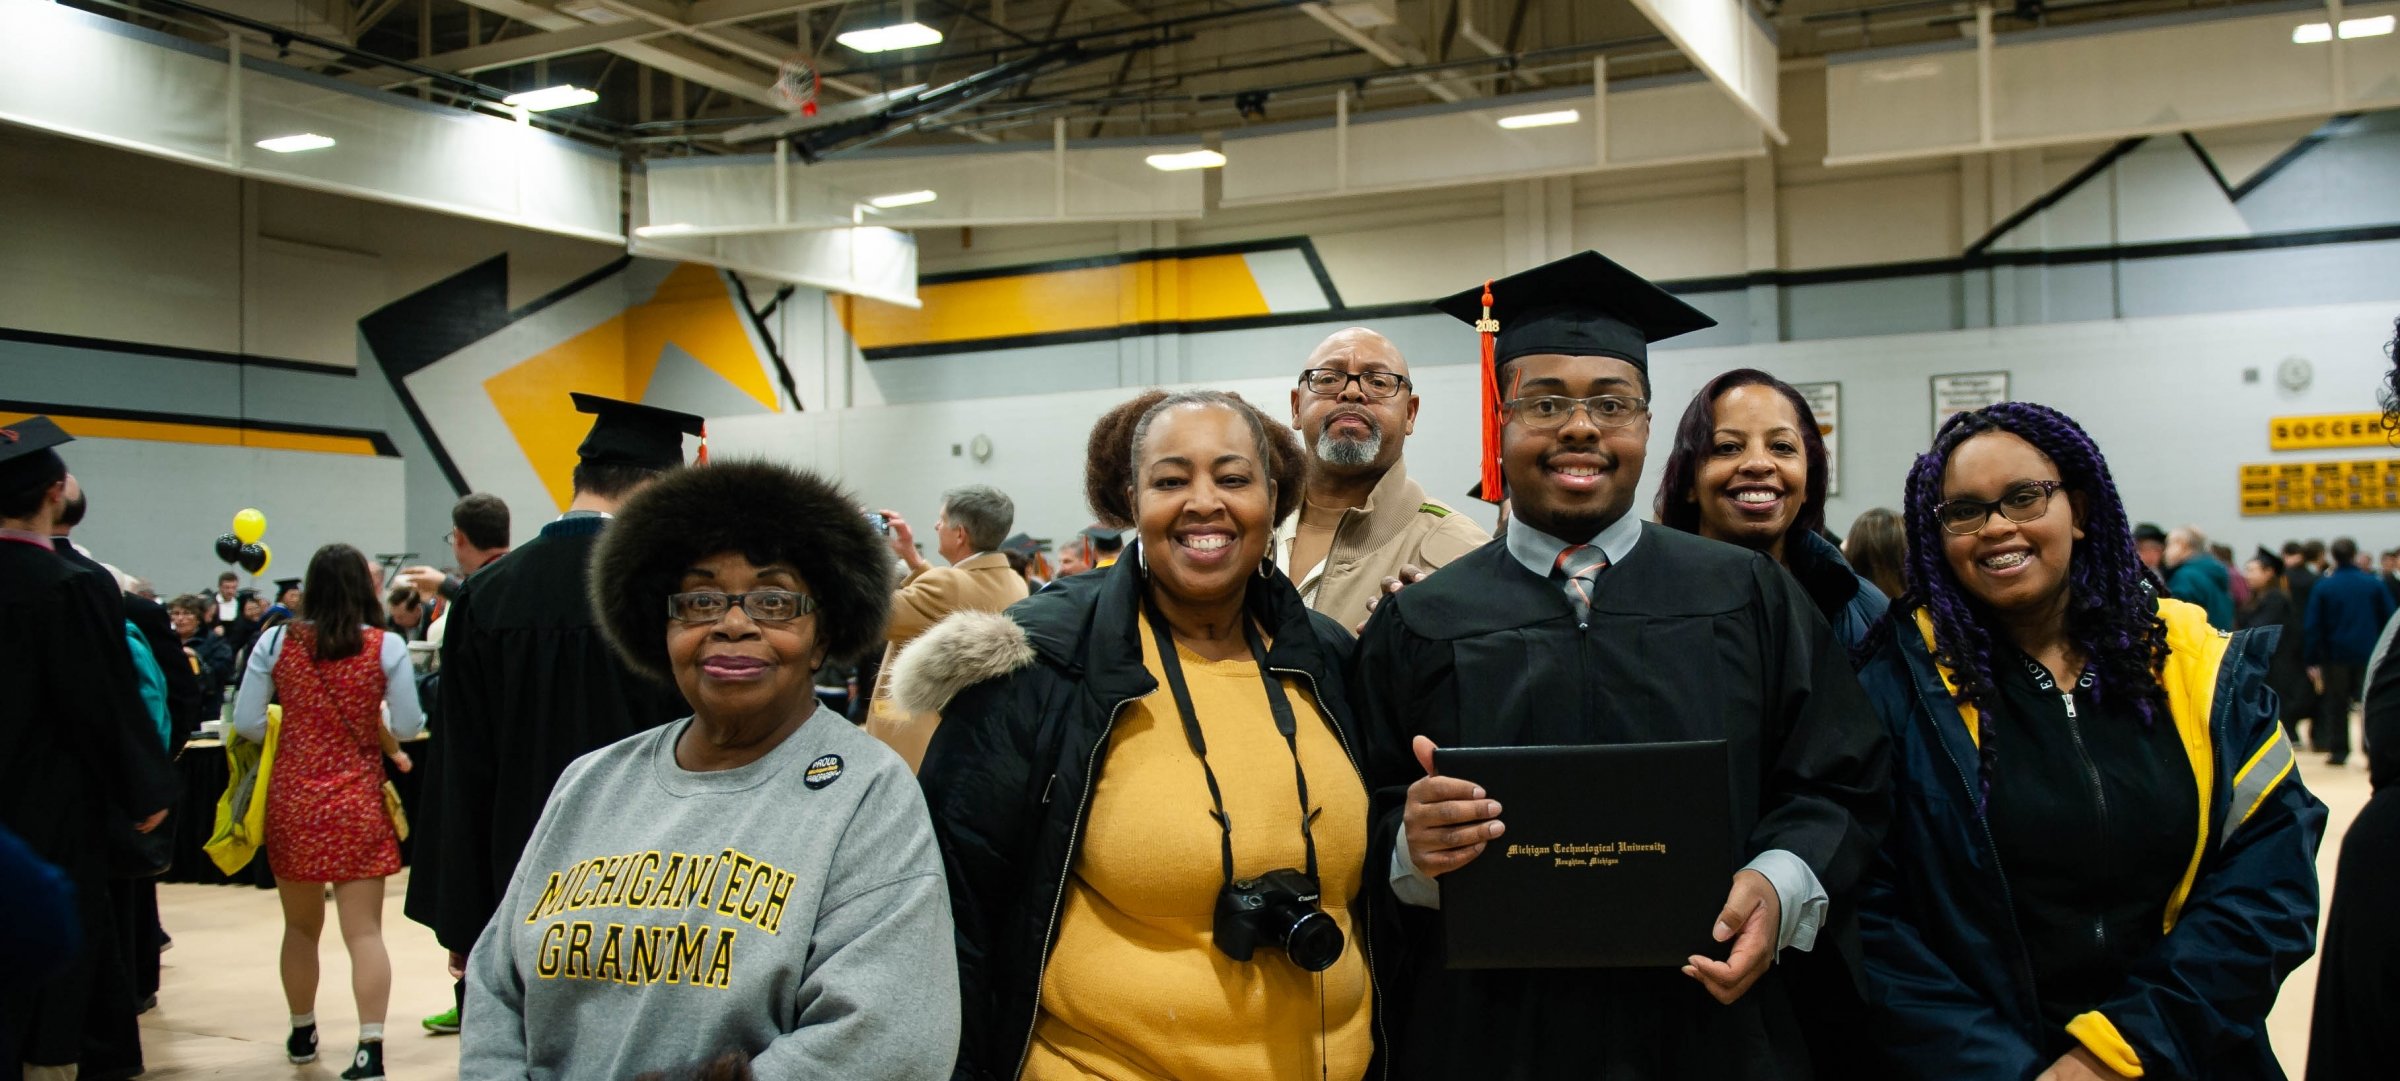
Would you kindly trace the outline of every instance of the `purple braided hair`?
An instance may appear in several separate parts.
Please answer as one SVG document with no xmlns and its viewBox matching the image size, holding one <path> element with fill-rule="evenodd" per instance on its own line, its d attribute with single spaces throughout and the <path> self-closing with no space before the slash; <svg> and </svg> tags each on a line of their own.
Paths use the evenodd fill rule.
<svg viewBox="0 0 2400 1081">
<path fill-rule="evenodd" d="M 1989 431 L 2007 431 L 2029 441 L 2058 467 L 2066 489 L 2082 498 L 2084 537 L 2074 543 L 2070 561 L 2067 637 L 2088 660 L 2096 702 L 2125 694 L 2145 725 L 2154 724 L 2167 708 L 2157 677 L 2168 654 L 2165 631 L 2131 537 L 2128 519 L 2104 456 L 2085 430 L 2065 414 L 2035 403 L 2007 402 L 1952 416 L 1936 435 L 1932 448 L 1916 460 L 1906 481 L 1904 511 L 1910 591 L 1890 609 L 1895 620 L 1922 607 L 1931 613 L 1938 659 L 1954 673 L 1958 701 L 1977 706 L 1979 754 L 1978 814 L 1987 802 L 1996 753 L 1989 715 L 2000 704 L 1994 681 L 1994 619 L 1987 608 L 1958 585 L 1943 554 L 1944 533 L 1935 517 L 1949 460 L 1959 444 Z"/>
</svg>

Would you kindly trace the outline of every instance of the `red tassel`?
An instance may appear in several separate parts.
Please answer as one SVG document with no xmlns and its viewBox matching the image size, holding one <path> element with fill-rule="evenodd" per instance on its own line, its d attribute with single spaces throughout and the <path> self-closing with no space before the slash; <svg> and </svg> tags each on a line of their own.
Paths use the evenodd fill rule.
<svg viewBox="0 0 2400 1081">
<path fill-rule="evenodd" d="M 1482 456 L 1480 477 L 1483 497 L 1497 503 L 1504 495 L 1500 456 L 1501 406 L 1494 360 L 1499 323 L 1492 317 L 1493 296 L 1488 278 L 1481 298 L 1483 313 L 1476 325 L 1480 337 L 1482 376 Z"/>
<path fill-rule="evenodd" d="M 698 448 L 696 453 L 695 464 L 700 465 L 706 464 L 708 460 L 707 438 L 705 424 L 703 424 Z"/>
</svg>

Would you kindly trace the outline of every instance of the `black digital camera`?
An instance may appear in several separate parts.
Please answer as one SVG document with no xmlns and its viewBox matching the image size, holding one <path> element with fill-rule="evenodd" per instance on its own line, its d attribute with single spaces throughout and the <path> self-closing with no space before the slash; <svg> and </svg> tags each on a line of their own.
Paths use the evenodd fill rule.
<svg viewBox="0 0 2400 1081">
<path fill-rule="evenodd" d="M 1282 948 L 1296 966 L 1315 973 L 1331 967 L 1344 951 L 1345 937 L 1333 919 L 1321 910 L 1319 885 L 1313 875 L 1287 867 L 1228 884 L 1221 893 L 1214 913 L 1213 936 L 1216 947 L 1234 960 L 1248 962 L 1260 944 Z"/>
</svg>

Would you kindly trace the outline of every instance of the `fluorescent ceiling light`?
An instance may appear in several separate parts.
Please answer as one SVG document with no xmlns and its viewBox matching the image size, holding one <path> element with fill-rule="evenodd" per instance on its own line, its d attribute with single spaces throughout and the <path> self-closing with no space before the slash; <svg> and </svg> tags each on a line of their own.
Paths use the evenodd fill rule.
<svg viewBox="0 0 2400 1081">
<path fill-rule="evenodd" d="M 850 49 L 864 53 L 876 53 L 917 48 L 938 44 L 944 39 L 938 30 L 917 22 L 908 22 L 879 28 L 857 30 L 838 35 L 835 40 Z"/>
<path fill-rule="evenodd" d="M 336 145 L 336 139 L 313 133 L 302 133 L 260 140 L 254 144 L 258 148 L 278 153 L 291 153 L 326 148 Z"/>
<path fill-rule="evenodd" d="M 561 85 L 511 95 L 503 99 L 503 104 L 533 112 L 542 112 L 589 104 L 598 100 L 596 91 L 568 85 Z"/>
<path fill-rule="evenodd" d="M 2339 36 L 2344 39 L 2350 39 L 2389 35 L 2394 33 L 2396 22 L 2400 22 L 2393 14 L 2374 17 L 2347 19 L 2340 24 Z"/>
<path fill-rule="evenodd" d="M 888 209 L 934 202 L 938 197 L 934 190 L 919 190 L 910 192 L 889 194 L 873 197 L 868 200 L 869 205 L 879 209 Z"/>
<path fill-rule="evenodd" d="M 1216 150 L 1201 149 L 1185 152 L 1147 155 L 1146 161 L 1152 168 L 1164 171 L 1181 171 L 1197 169 L 1222 167 L 1226 162 L 1225 156 Z"/>
<path fill-rule="evenodd" d="M 2400 20 L 2390 15 L 2342 20 L 2339 26 L 2339 38 L 2350 39 L 2392 35 Z M 2309 44 L 2324 43 L 2332 40 L 2334 34 L 2331 25 L 2322 21 L 2296 25 L 2291 40 L 2296 44 Z"/>
<path fill-rule="evenodd" d="M 689 223 L 675 223 L 643 226 L 634 228 L 634 233 L 638 236 L 670 236 L 693 231 L 696 227 Z"/>
<path fill-rule="evenodd" d="M 1579 110 L 1567 109 L 1555 111 L 1513 115 L 1500 118 L 1496 124 L 1505 129 L 1519 129 L 1572 124 L 1580 121 Z"/>
</svg>

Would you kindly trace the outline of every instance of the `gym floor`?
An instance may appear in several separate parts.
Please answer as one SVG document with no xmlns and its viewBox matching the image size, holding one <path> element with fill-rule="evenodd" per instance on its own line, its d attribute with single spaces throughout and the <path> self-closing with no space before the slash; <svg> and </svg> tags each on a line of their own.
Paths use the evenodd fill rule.
<svg viewBox="0 0 2400 1081">
<path fill-rule="evenodd" d="M 195 1079 L 336 1078 L 346 1065 L 357 1035 L 357 1017 L 348 986 L 349 967 L 330 908 L 321 953 L 323 964 L 316 1012 L 321 1036 L 320 1059 L 307 1066 L 289 1066 L 281 1051 L 288 1020 L 275 964 L 282 926 L 275 894 L 247 887 L 161 884 L 159 908 L 175 946 L 163 956 L 160 1004 L 141 1018 L 151 1081 Z M 388 881 L 383 932 L 395 969 L 385 1057 L 387 1074 L 398 1081 L 450 1081 L 457 1077 L 457 1036 L 431 1036 L 418 1021 L 451 1003 L 451 983 L 445 971 L 446 956 L 427 929 L 401 916 L 406 871 Z M 2302 752 L 2300 769 L 2311 788 L 2332 812 L 2318 864 L 2325 897 L 2330 897 L 2340 839 L 2370 794 L 2362 754 L 2344 768 L 2327 768 L 2321 755 Z M 2316 968 L 2313 959 L 2286 981 L 2269 1027 L 2286 1072 L 2297 1078 L 2303 1071 Z"/>
</svg>

